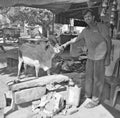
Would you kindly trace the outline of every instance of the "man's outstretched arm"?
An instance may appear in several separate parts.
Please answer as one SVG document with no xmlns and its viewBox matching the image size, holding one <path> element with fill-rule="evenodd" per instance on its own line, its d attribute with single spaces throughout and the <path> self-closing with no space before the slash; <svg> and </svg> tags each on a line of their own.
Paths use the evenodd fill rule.
<svg viewBox="0 0 120 118">
<path fill-rule="evenodd" d="M 62 45 L 60 45 L 64 48 L 71 44 L 76 42 L 77 41 L 77 37 L 74 38 L 67 42 Z"/>
<path fill-rule="evenodd" d="M 77 37 L 73 38 L 69 41 L 65 43 L 62 45 L 60 46 L 64 48 L 69 45 L 78 41 L 79 40 L 84 39 L 84 29 Z"/>
</svg>

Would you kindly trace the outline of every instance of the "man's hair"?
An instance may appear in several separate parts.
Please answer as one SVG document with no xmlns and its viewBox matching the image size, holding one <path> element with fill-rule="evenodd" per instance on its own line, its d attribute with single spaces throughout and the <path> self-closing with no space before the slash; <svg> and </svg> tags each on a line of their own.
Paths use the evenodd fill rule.
<svg viewBox="0 0 120 118">
<path fill-rule="evenodd" d="M 93 17 L 94 15 L 94 13 L 92 9 L 85 9 L 87 10 L 83 11 L 83 16 L 85 16 L 89 11 Z"/>
</svg>

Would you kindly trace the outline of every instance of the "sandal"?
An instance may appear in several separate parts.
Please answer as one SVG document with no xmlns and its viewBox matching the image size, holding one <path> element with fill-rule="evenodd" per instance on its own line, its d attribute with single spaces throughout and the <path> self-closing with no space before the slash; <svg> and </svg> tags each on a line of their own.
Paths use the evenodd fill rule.
<svg viewBox="0 0 120 118">
<path fill-rule="evenodd" d="M 85 108 L 93 108 L 99 105 L 99 102 L 92 101 L 88 103 L 85 105 Z"/>
</svg>

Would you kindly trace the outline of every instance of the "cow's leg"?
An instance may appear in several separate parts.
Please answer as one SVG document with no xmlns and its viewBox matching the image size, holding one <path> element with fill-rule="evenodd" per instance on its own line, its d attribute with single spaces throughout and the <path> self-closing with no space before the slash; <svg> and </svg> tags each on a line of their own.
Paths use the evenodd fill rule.
<svg viewBox="0 0 120 118">
<path fill-rule="evenodd" d="M 50 70 L 49 68 L 47 71 L 47 75 L 51 75 Z"/>
<path fill-rule="evenodd" d="M 39 66 L 35 66 L 35 69 L 36 77 L 40 76 L 39 75 L 39 71 L 40 67 Z"/>
<path fill-rule="evenodd" d="M 18 74 L 17 75 L 18 79 L 20 79 L 20 75 L 22 64 L 23 63 L 22 59 L 19 59 L 18 66 Z"/>
<path fill-rule="evenodd" d="M 26 77 L 27 75 L 27 64 L 24 63 L 24 73 Z"/>
</svg>

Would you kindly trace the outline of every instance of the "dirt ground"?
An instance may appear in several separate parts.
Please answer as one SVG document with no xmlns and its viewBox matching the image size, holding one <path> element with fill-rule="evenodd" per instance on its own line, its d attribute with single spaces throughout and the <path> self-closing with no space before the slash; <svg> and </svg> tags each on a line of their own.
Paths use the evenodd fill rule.
<svg viewBox="0 0 120 118">
<path fill-rule="evenodd" d="M 4 47 L 6 51 L 6 53 L 4 53 L 1 49 L 0 52 L 0 93 L 1 93 L 0 95 L 2 95 L 6 92 L 8 91 L 7 82 L 12 81 L 10 80 L 15 80 L 17 75 L 17 70 L 16 66 L 15 68 L 7 68 L 7 62 L 6 57 L 7 57 L 12 54 L 14 55 L 14 51 L 16 53 L 17 48 L 17 44 L 8 44 L 4 46 Z M 21 109 L 12 113 L 7 116 L 4 117 L 6 118 L 29 118 L 27 117 L 31 115 L 30 110 L 30 106 L 25 107 L 27 108 L 22 109 L 20 108 Z M 120 112 L 117 110 L 116 110 L 113 108 L 103 103 L 103 105 L 114 117 L 115 118 L 120 118 Z M 1 96 L 0 97 L 1 102 L 0 100 L 0 102 L 4 103 L 3 102 L 4 98 L 3 100 Z M 80 74 L 76 75 L 79 79 Z M 79 118 L 79 117 L 80 116 L 76 117 Z M 1 116 L 0 118 L 2 118 Z"/>
</svg>

